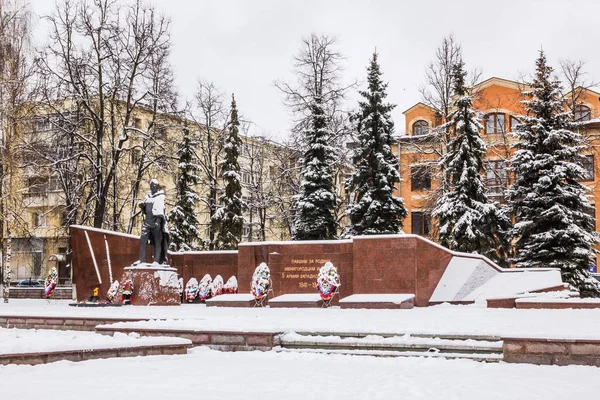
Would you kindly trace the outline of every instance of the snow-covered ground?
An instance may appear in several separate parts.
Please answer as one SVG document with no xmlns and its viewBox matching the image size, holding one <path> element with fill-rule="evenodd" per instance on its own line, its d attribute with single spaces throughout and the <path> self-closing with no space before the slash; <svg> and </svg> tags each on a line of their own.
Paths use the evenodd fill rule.
<svg viewBox="0 0 600 400">
<path fill-rule="evenodd" d="M 134 333 L 127 334 L 117 333 L 113 336 L 108 336 L 90 332 L 43 330 L 13 329 L 0 328 L 0 355 L 9 354 L 66 351 L 71 350 L 85 350 L 132 347 L 155 345 L 184 344 L 191 344 L 191 340 L 171 337 L 141 337 Z"/>
<path fill-rule="evenodd" d="M 520 364 L 488 364 L 471 361 L 412 358 L 382 358 L 354 356 L 265 352 L 220 352 L 202 348 L 193 348 L 188 355 L 162 356 L 93 360 L 75 363 L 64 361 L 38 366 L 0 366 L 0 384 L 3 399 L 21 399 L 59 398 L 63 400 L 153 399 L 282 399 L 286 400 L 328 398 L 338 399 L 469 400 L 494 400 L 498 399 L 523 400 L 546 400 L 570 398 L 595 398 L 600 391 L 600 368 L 575 366 L 563 367 Z"/>
<path fill-rule="evenodd" d="M 600 368 L 577 366 L 538 366 L 527 364 L 483 363 L 467 360 L 362 357 L 333 354 L 258 352 L 219 352 L 200 347 L 190 350 L 188 355 L 105 359 L 73 363 L 66 361 L 34 366 L 0 365 L 0 398 L 36 399 L 45 398 L 100 400 L 112 398 L 169 399 L 194 398 L 249 399 L 309 399 L 325 397 L 345 399 L 458 399 L 465 400 L 590 398 L 600 393 Z M 69 307 L 66 301 L 12 300 L 9 304 L 0 304 L 0 315 L 38 315 L 145 318 L 170 318 L 166 321 L 150 321 L 149 325 L 186 326 L 202 329 L 226 328 L 233 330 L 270 329 L 285 331 L 409 332 L 531 335 L 600 338 L 600 310 L 514 310 L 490 309 L 474 306 L 441 306 L 403 310 L 281 309 L 208 308 L 202 305 L 183 305 L 179 307 L 159 307 L 81 308 Z M 0 329 L 0 352 L 11 353 L 25 350 L 66 350 L 82 344 L 87 347 L 102 347 L 101 340 L 111 344 L 141 343 L 141 339 L 160 340 L 120 334 L 115 339 L 86 332 Z"/>
<path fill-rule="evenodd" d="M 589 339 L 600 339 L 600 310 L 590 309 L 539 310 L 531 309 L 489 309 L 475 305 L 463 306 L 442 305 L 424 308 L 416 308 L 404 310 L 323 309 L 253 308 L 232 308 L 208 307 L 198 304 L 164 307 L 140 307 L 132 306 L 100 308 L 69 307 L 67 301 L 23 300 L 11 300 L 8 304 L 0 303 L 0 315 L 86 316 L 96 318 L 105 317 L 126 318 L 161 319 L 167 320 L 118 324 L 131 327 L 149 327 L 208 330 L 305 332 L 309 331 L 332 332 L 397 333 L 395 334 L 413 333 L 458 334 L 535 337 Z"/>
</svg>

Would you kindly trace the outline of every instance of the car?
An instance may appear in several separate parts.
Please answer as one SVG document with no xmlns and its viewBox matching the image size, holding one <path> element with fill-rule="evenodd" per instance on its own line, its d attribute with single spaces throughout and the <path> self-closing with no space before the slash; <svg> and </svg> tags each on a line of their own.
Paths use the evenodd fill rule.
<svg viewBox="0 0 600 400">
<path fill-rule="evenodd" d="M 27 279 L 19 280 L 16 286 L 19 287 L 34 287 L 39 288 L 44 287 L 44 281 L 43 279 L 33 278 L 29 278 Z"/>
</svg>

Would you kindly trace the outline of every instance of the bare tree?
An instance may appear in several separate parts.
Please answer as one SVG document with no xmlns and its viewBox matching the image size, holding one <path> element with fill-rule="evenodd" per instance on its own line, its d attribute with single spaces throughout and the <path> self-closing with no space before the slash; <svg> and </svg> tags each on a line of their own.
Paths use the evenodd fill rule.
<svg viewBox="0 0 600 400">
<path fill-rule="evenodd" d="M 31 27 L 30 12 L 24 1 L 16 0 L 0 0 L 0 241 L 1 245 L 0 266 L 0 282 L 3 281 L 3 273 L 10 268 L 12 251 L 12 239 L 15 234 L 22 236 L 28 233 L 28 225 L 22 218 L 22 209 L 15 189 L 20 186 L 18 180 L 18 128 L 26 117 L 26 105 L 30 92 L 27 87 L 31 80 L 30 45 L 30 32 Z"/>
<path fill-rule="evenodd" d="M 166 41 L 151 54 L 146 83 L 148 95 L 147 103 L 147 110 L 150 114 L 150 119 L 145 130 L 131 130 L 137 133 L 139 138 L 136 144 L 130 146 L 131 159 L 136 169 L 136 174 L 131 185 L 130 191 L 124 191 L 130 194 L 130 215 L 127 232 L 131 234 L 137 214 L 135 204 L 139 199 L 140 183 L 149 170 L 162 170 L 166 175 L 173 172 L 164 168 L 169 166 L 169 159 L 177 159 L 174 143 L 167 140 L 168 133 L 172 128 L 180 129 L 181 123 L 180 118 L 176 117 L 177 101 L 178 95 L 174 88 L 174 80 L 172 68 L 169 61 L 170 49 L 170 42 Z M 125 200 L 121 204 L 126 205 Z"/>
<path fill-rule="evenodd" d="M 169 49 L 169 20 L 141 2 L 137 1 L 122 5 L 106 0 L 80 1 L 64 0 L 56 5 L 55 13 L 45 18 L 50 22 L 49 44 L 38 58 L 39 76 L 44 85 L 41 93 L 44 111 L 55 117 L 54 127 L 64 134 L 73 135 L 77 152 L 68 156 L 77 160 L 76 176 L 81 190 L 78 205 L 91 204 L 91 222 L 96 227 L 110 226 L 116 229 L 119 204 L 117 182 L 120 163 L 129 150 L 131 125 L 138 129 L 136 117 L 137 111 L 155 97 L 152 69 L 156 64 L 157 59 Z M 107 215 L 111 206 L 113 211 L 112 219 Z M 80 221 L 88 211 L 82 209 Z"/>
<path fill-rule="evenodd" d="M 427 67 L 425 72 L 426 78 L 426 82 L 419 89 L 423 103 L 435 110 L 439 115 L 442 120 L 445 120 L 452 107 L 453 86 L 452 73 L 452 67 L 462 60 L 462 49 L 453 34 L 451 34 L 443 38 L 435 53 L 435 59 Z M 476 68 L 470 72 L 467 82 L 467 87 L 471 87 L 481 78 L 481 71 Z"/>
<path fill-rule="evenodd" d="M 206 229 L 208 230 L 208 239 L 204 246 L 211 250 L 215 249 L 215 233 L 211 226 L 210 222 L 217 209 L 217 198 L 219 191 L 219 160 L 223 147 L 223 140 L 229 120 L 229 110 L 224 101 L 224 95 L 213 82 L 200 80 L 195 98 L 195 108 L 189 111 L 189 116 L 196 126 L 196 131 L 199 137 L 196 141 L 198 145 L 198 164 L 200 168 L 200 184 L 206 187 L 207 192 L 199 192 L 200 200 L 205 205 L 208 212 Z"/>
<path fill-rule="evenodd" d="M 585 70 L 586 62 L 581 60 L 562 59 L 564 60 L 559 61 L 566 88 L 564 88 L 569 91 L 565 95 L 565 102 L 570 112 L 574 114 L 577 107 L 582 104 L 582 98 L 586 89 L 590 89 L 596 87 L 600 84 L 599 82 L 595 82 L 589 78 L 589 73 Z"/>
<path fill-rule="evenodd" d="M 284 231 L 287 233 L 286 238 L 292 238 L 294 220 L 293 199 L 299 195 L 300 191 L 301 158 L 302 154 L 291 142 L 284 142 L 270 148 L 270 156 L 273 161 L 273 172 L 269 171 L 270 181 L 270 185 L 274 204 L 272 209 L 274 226 L 278 231 Z"/>
<path fill-rule="evenodd" d="M 247 240 L 252 241 L 256 238 L 265 241 L 272 228 L 268 221 L 276 221 L 273 208 L 278 204 L 282 203 L 290 205 L 289 199 L 285 203 L 276 191 L 275 181 L 280 177 L 277 173 L 279 169 L 279 160 L 275 155 L 280 150 L 279 145 L 266 137 L 250 134 L 250 124 L 246 120 L 241 127 L 244 134 L 240 162 L 241 167 L 245 201 L 247 205 L 247 217 L 248 231 Z"/>
<path fill-rule="evenodd" d="M 297 239 L 324 239 L 336 236 L 337 224 L 334 214 L 337 202 L 334 190 L 334 165 L 339 159 L 335 146 L 338 136 L 348 131 L 334 129 L 341 113 L 340 103 L 348 89 L 355 84 L 343 85 L 341 80 L 343 55 L 335 49 L 336 39 L 312 33 L 310 37 L 304 38 L 301 49 L 294 58 L 294 68 L 297 79 L 295 86 L 285 82 L 276 82 L 276 87 L 285 95 L 285 103 L 295 115 L 294 137 L 303 154 L 302 184 L 296 207 L 295 229 L 293 237 Z"/>
</svg>

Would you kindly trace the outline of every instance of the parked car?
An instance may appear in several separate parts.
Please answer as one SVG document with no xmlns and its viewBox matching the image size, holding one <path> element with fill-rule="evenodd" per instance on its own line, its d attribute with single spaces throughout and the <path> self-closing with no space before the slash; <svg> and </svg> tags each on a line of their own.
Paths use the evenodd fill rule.
<svg viewBox="0 0 600 400">
<path fill-rule="evenodd" d="M 19 280 L 16 286 L 19 287 L 34 287 L 39 288 L 44 287 L 44 280 L 42 279 L 33 278 L 29 278 L 27 279 Z"/>
</svg>

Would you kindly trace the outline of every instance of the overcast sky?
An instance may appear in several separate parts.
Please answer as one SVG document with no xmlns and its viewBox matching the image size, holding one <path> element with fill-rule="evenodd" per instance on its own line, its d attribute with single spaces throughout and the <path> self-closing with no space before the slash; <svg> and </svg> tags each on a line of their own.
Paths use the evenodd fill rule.
<svg viewBox="0 0 600 400">
<path fill-rule="evenodd" d="M 346 55 L 345 81 L 365 80 L 367 63 L 376 46 L 385 80 L 389 81 L 388 100 L 398 105 L 393 113 L 397 133 L 404 133 L 403 111 L 420 101 L 418 89 L 425 79 L 424 69 L 433 58 L 436 48 L 444 36 L 453 33 L 462 46 L 467 68 L 479 67 L 483 70 L 482 80 L 494 76 L 516 80 L 521 72 L 533 72 L 537 51 L 543 47 L 551 64 L 558 70 L 558 61 L 563 58 L 585 60 L 591 77 L 600 81 L 600 55 L 599 0 L 454 0 L 385 1 L 381 0 L 152 0 L 154 5 L 172 18 L 172 57 L 177 85 L 183 99 L 193 97 L 198 78 L 214 81 L 225 93 L 235 93 L 238 107 L 245 117 L 255 122 L 255 133 L 280 138 L 288 134 L 291 118 L 282 102 L 283 97 L 273 84 L 276 79 L 293 81 L 291 58 L 301 46 L 301 38 L 313 32 L 337 36 L 340 51 Z M 54 0 L 29 0 L 35 14 L 42 15 L 52 10 Z M 38 29 L 34 39 L 37 45 L 43 45 L 45 38 L 44 32 Z M 355 107 L 355 101 L 348 101 L 348 107 Z"/>
</svg>

